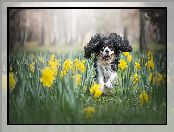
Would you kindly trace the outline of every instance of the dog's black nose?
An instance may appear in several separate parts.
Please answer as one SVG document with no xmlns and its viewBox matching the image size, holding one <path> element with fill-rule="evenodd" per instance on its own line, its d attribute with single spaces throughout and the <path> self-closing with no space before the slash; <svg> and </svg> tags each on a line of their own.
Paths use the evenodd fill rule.
<svg viewBox="0 0 174 132">
<path fill-rule="evenodd" d="M 107 53 L 109 53 L 109 50 L 107 49 L 104 51 Z"/>
</svg>

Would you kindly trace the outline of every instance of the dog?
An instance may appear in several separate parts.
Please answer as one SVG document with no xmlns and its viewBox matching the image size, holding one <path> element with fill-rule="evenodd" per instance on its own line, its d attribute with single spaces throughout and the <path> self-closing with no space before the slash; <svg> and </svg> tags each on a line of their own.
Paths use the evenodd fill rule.
<svg viewBox="0 0 174 132">
<path fill-rule="evenodd" d="M 115 33 L 111 33 L 108 35 L 100 33 L 99 33 L 92 37 L 91 38 L 91 39 L 84 48 L 84 56 L 86 59 L 90 59 L 93 53 L 94 55 L 94 67 L 96 72 L 95 81 L 97 81 L 101 86 L 100 90 L 101 89 L 104 93 L 105 89 L 111 89 L 113 88 L 113 84 L 118 78 L 117 73 L 119 61 L 119 54 L 122 52 L 130 52 L 132 51 L 132 47 L 130 45 L 129 41 L 125 38 L 120 36 Z"/>
</svg>

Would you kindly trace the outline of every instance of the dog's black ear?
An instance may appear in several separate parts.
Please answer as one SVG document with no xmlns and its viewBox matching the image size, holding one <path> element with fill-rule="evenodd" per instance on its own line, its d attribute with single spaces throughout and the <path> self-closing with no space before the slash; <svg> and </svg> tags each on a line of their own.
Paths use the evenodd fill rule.
<svg viewBox="0 0 174 132">
<path fill-rule="evenodd" d="M 109 37 L 111 42 L 114 46 L 115 49 L 120 51 L 123 52 L 132 52 L 132 47 L 131 47 L 129 42 L 126 38 L 120 37 L 122 36 L 115 34 L 117 33 L 111 33 Z"/>
<path fill-rule="evenodd" d="M 88 59 L 90 58 L 93 53 L 98 53 L 99 48 L 100 44 L 101 41 L 105 38 L 104 34 L 99 33 L 94 36 L 90 38 L 92 39 L 90 40 L 88 44 L 87 42 L 87 46 L 84 47 L 84 57 Z"/>
</svg>

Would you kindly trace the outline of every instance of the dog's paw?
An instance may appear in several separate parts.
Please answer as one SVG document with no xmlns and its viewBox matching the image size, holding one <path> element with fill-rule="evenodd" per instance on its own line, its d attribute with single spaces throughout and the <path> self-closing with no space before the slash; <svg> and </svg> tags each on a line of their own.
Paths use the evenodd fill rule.
<svg viewBox="0 0 174 132">
<path fill-rule="evenodd" d="M 112 88 L 112 83 L 109 81 L 107 81 L 105 85 L 107 88 Z"/>
<path fill-rule="evenodd" d="M 104 91 L 104 86 L 100 87 L 100 89 L 103 93 Z"/>
</svg>

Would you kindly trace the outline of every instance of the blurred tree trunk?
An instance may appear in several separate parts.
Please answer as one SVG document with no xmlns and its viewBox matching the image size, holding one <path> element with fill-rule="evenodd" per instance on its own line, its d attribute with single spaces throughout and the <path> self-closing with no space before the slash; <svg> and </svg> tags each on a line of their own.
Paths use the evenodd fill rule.
<svg viewBox="0 0 174 132">
<path fill-rule="evenodd" d="M 149 22 L 153 25 L 154 29 L 154 34 L 156 34 L 156 38 L 154 39 L 156 39 L 155 43 L 156 42 L 160 44 L 166 44 L 166 29 L 167 31 L 166 26 L 167 23 L 166 16 L 167 18 L 166 11 L 165 9 L 146 9 L 142 10 L 142 11 L 146 17 L 145 16 L 146 20 L 151 21 Z"/>
<path fill-rule="evenodd" d="M 167 22 L 166 18 L 167 16 L 166 15 L 166 11 L 161 11 L 160 14 L 159 20 L 156 22 L 160 23 L 158 25 L 160 32 L 159 30 L 160 34 L 160 38 L 159 43 L 164 44 L 168 43 L 166 41 L 167 38 L 165 37 L 167 37 L 166 34 L 166 29 L 167 31 L 166 26 Z"/>
<path fill-rule="evenodd" d="M 40 37 L 39 46 L 44 46 L 45 40 L 45 34 L 44 29 L 45 28 L 41 27 L 41 33 Z"/>
<path fill-rule="evenodd" d="M 8 13 L 10 14 L 8 14 L 9 20 L 9 26 L 8 24 L 9 30 L 8 28 L 9 36 L 9 50 L 11 50 L 17 45 L 19 37 L 20 37 L 19 35 L 21 27 L 20 29 L 20 15 L 22 12 L 22 10 L 18 9 L 10 9 Z"/>
<path fill-rule="evenodd" d="M 146 51 L 147 50 L 147 46 L 145 32 L 145 21 L 144 12 L 143 14 L 142 10 L 140 10 L 140 51 L 142 52 L 144 49 Z"/>
<path fill-rule="evenodd" d="M 43 19 L 44 16 L 42 10 L 41 13 L 41 23 L 40 27 L 41 25 L 40 31 L 41 29 L 40 34 L 39 46 L 44 46 L 45 42 L 45 35 L 44 22 L 44 17 Z"/>
<path fill-rule="evenodd" d="M 26 27 L 25 26 L 23 30 L 22 28 L 19 32 L 20 32 L 20 43 L 21 47 L 25 47 L 23 46 L 26 44 L 28 36 L 28 32 Z"/>
<path fill-rule="evenodd" d="M 28 33 L 27 28 L 25 28 L 24 35 L 23 47 L 26 43 L 28 38 Z"/>
<path fill-rule="evenodd" d="M 124 27 L 124 38 L 128 39 L 128 34 L 127 27 Z"/>
</svg>

